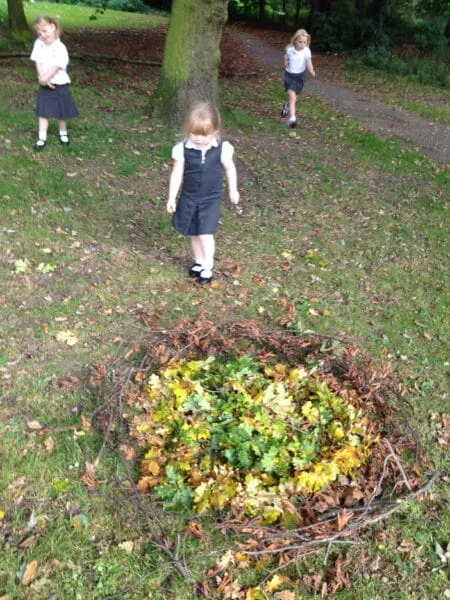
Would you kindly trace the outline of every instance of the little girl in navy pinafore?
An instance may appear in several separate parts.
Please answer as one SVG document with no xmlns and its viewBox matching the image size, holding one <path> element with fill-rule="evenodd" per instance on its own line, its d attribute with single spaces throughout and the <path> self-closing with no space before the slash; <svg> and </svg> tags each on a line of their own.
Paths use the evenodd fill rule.
<svg viewBox="0 0 450 600">
<path fill-rule="evenodd" d="M 172 220 L 174 228 L 183 235 L 194 236 L 208 234 L 213 234 L 217 232 L 222 199 L 223 169 L 221 162 L 222 142 L 218 142 L 217 146 L 210 147 L 202 159 L 202 151 L 194 148 L 186 148 L 186 141 L 183 146 L 184 154 L 184 173 L 181 194 Z"/>
</svg>

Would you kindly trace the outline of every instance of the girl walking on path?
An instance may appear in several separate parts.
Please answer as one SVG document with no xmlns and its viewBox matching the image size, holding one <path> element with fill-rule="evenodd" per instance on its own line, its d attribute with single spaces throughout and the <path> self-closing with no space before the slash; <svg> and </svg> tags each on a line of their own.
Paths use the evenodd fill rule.
<svg viewBox="0 0 450 600">
<path fill-rule="evenodd" d="M 36 114 L 38 118 L 38 137 L 34 145 L 35 150 L 42 150 L 46 144 L 49 119 L 57 119 L 59 126 L 59 135 L 60 143 L 64 146 L 68 146 L 70 142 L 67 129 L 66 120 L 77 117 L 79 113 L 70 93 L 69 86 L 71 81 L 66 71 L 69 61 L 68 53 L 65 45 L 60 41 L 61 29 L 58 21 L 46 15 L 40 15 L 35 20 L 33 28 L 37 35 L 30 58 L 35 62 L 40 86 L 37 97 Z"/>
<path fill-rule="evenodd" d="M 296 104 L 299 96 L 303 88 L 306 71 L 308 71 L 312 77 L 316 77 L 312 61 L 311 52 L 309 46 L 311 38 L 305 29 L 300 29 L 292 37 L 290 43 L 285 49 L 284 60 L 285 68 L 284 81 L 285 89 L 288 94 L 288 102 L 284 103 L 281 113 L 282 118 L 289 115 L 288 126 L 292 128 L 296 128 Z"/>
<path fill-rule="evenodd" d="M 184 128 L 184 140 L 173 147 L 172 151 L 173 167 L 170 178 L 167 211 L 173 215 L 172 222 L 174 227 L 179 233 L 191 237 L 191 245 L 194 263 L 189 270 L 189 275 L 196 278 L 201 285 L 212 282 L 215 248 L 214 234 L 217 232 L 222 198 L 222 174 L 224 169 L 227 179 L 230 201 L 237 206 L 240 197 L 237 187 L 237 175 L 233 157 L 234 148 L 229 142 L 220 140 L 221 119 L 217 108 L 208 103 L 198 103 L 191 111 L 187 117 Z M 177 197 L 181 187 L 181 193 L 177 203 Z"/>
</svg>

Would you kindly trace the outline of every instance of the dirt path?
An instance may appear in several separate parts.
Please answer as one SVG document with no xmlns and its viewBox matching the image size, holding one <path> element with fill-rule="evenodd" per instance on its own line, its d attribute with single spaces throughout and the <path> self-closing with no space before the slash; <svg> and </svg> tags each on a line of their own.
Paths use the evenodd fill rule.
<svg viewBox="0 0 450 600">
<path fill-rule="evenodd" d="M 431 122 L 421 117 L 398 108 L 394 108 L 337 84 L 321 80 L 319 67 L 318 73 L 316 80 L 308 79 L 305 88 L 305 93 L 322 99 L 334 109 L 348 116 L 359 119 L 368 129 L 385 138 L 406 142 L 415 146 L 422 152 L 434 160 L 446 165 L 450 164 L 450 126 Z M 281 81 L 282 71 L 282 50 L 268 45 L 256 36 L 240 28 L 234 30 L 233 34 L 246 46 L 248 54 L 261 63 L 267 70 L 279 72 Z"/>
</svg>

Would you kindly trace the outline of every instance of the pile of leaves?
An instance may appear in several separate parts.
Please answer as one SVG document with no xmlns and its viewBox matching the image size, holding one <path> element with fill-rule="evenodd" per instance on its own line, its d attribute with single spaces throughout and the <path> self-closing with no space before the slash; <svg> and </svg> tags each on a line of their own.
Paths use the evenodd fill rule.
<svg viewBox="0 0 450 600">
<path fill-rule="evenodd" d="M 128 387 L 125 397 L 134 412 L 130 428 L 131 434 L 144 449 L 138 486 L 142 491 L 149 490 L 170 509 L 192 509 L 201 515 L 211 509 L 223 511 L 235 521 L 266 523 L 308 524 L 331 507 L 348 507 L 365 504 L 393 489 L 395 496 L 419 488 L 421 478 L 416 464 L 411 464 L 411 475 L 401 466 L 399 456 L 418 456 L 419 449 L 412 431 L 406 432 L 405 424 L 401 424 L 398 403 L 403 400 L 401 387 L 392 376 L 389 362 L 378 364 L 356 347 L 317 336 L 302 337 L 288 331 L 266 331 L 255 320 L 217 326 L 207 321 L 201 324 L 183 321 L 173 331 L 149 328 L 148 347 L 140 369 L 135 375 L 136 385 Z"/>
<path fill-rule="evenodd" d="M 211 599 L 211 585 L 225 598 L 265 598 L 268 591 L 291 585 L 289 577 L 277 573 L 312 553 L 330 549 L 334 543 L 351 543 L 361 529 L 401 509 L 403 502 L 427 492 L 437 475 L 430 474 L 413 430 L 403 417 L 408 411 L 403 389 L 391 372 L 389 361 L 375 361 L 356 346 L 319 335 L 301 336 L 290 330 L 263 329 L 261 322 L 247 321 L 216 325 L 202 317 L 199 323 L 183 319 L 173 331 L 157 326 L 158 314 L 141 314 L 148 335 L 145 347 L 137 343 L 133 352 L 140 362 L 129 370 L 114 398 L 120 400 L 116 415 L 126 415 L 127 431 L 140 447 L 140 476 L 133 493 L 154 505 L 182 513 L 181 520 L 190 519 L 185 535 L 205 540 L 203 528 L 219 530 L 234 540 L 232 547 L 208 572 L 195 591 Z M 180 558 L 179 537 L 171 544 L 167 533 L 152 532 L 153 542 L 167 554 L 173 566 L 183 577 L 187 576 Z M 240 569 L 250 567 L 265 574 L 260 587 L 243 588 L 238 576 Z M 347 579 L 339 562 L 336 586 L 345 586 Z M 110 431 L 114 419 L 111 412 L 102 416 Z M 311 589 L 324 591 L 325 581 L 314 581 Z M 292 598 L 292 592 L 283 588 L 280 598 Z"/>
<path fill-rule="evenodd" d="M 225 360 L 211 356 L 201 360 L 180 360 L 150 376 L 143 389 L 146 397 L 141 396 L 141 412 L 133 419 L 132 434 L 147 450 L 141 465 L 140 489 L 153 488 L 156 496 L 163 500 L 166 508 L 178 510 L 193 509 L 201 515 L 210 509 L 225 510 L 235 518 L 257 517 L 265 524 L 282 521 L 286 524 L 295 522 L 297 510 L 293 504 L 298 496 L 321 491 L 341 477 L 354 482 L 354 475 L 370 456 L 370 448 L 378 438 L 370 432 L 377 428 L 356 405 L 354 394 L 339 395 L 317 376 L 316 366 L 309 369 L 278 363 L 264 365 L 251 355 L 245 354 Z"/>
</svg>

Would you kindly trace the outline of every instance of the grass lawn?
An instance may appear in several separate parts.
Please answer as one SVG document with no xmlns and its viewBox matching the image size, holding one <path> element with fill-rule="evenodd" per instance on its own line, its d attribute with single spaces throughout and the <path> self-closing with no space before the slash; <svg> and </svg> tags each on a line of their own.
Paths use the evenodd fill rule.
<svg viewBox="0 0 450 600">
<path fill-rule="evenodd" d="M 1 61 L 0 134 L 0 596 L 13 599 L 166 599 L 195 598 L 192 583 L 224 554 L 229 542 L 222 534 L 210 532 L 206 549 L 196 538 L 183 539 L 185 522 L 154 508 L 151 525 L 116 484 L 125 475 L 122 461 L 87 424 L 100 400 L 87 384 L 93 369 L 105 364 L 108 374 L 128 368 L 127 351 L 146 334 L 139 316 L 147 312 L 169 329 L 182 317 L 202 315 L 215 322 L 258 317 L 272 329 L 293 305 L 292 327 L 302 333 L 311 331 L 357 343 L 377 357 L 387 354 L 405 387 L 411 408 L 403 408 L 430 456 L 428 469 L 448 470 L 440 418 L 448 409 L 448 288 L 448 172 L 403 145 L 382 140 L 306 96 L 302 102 L 298 130 L 287 131 L 277 117 L 283 94 L 277 85 L 261 80 L 226 79 L 222 83 L 226 136 L 235 146 L 243 208 L 240 215 L 225 201 L 217 241 L 216 286 L 198 290 L 185 274 L 190 261 L 187 241 L 173 231 L 165 207 L 172 139 L 161 125 L 144 116 L 148 97 L 158 81 L 157 68 L 72 62 L 73 93 L 82 116 L 71 124 L 72 147 L 62 149 L 52 128 L 44 152 L 33 152 L 35 74 L 27 59 Z M 448 586 L 434 544 L 448 544 L 449 498 L 444 476 L 423 500 L 406 505 L 388 521 L 366 531 L 355 546 L 332 548 L 324 565 L 324 554 L 301 563 L 298 572 L 319 584 L 317 593 L 297 575 L 296 598 L 316 598 L 341 552 L 352 584 L 335 591 L 336 599 L 442 599 Z M 172 537 L 179 533 L 191 581 L 172 573 L 164 554 L 150 543 L 149 526 Z M 89 23 L 90 9 L 58 5 L 64 26 L 103 26 L 103 16 Z M 81 478 L 99 455 L 96 478 L 104 483 L 90 489 Z M 57 5 L 26 4 L 27 16 L 52 9 Z M 242 584 L 255 585 L 260 574 L 248 570 L 239 575 Z M 126 26 L 135 27 L 134 19 L 156 19 L 132 14 Z M 36 422 L 46 428 L 45 435 L 36 434 Z"/>
<path fill-rule="evenodd" d="M 167 17 L 162 14 L 153 13 L 149 14 L 131 13 L 125 13 L 122 11 L 110 10 L 100 11 L 92 7 L 38 1 L 34 3 L 24 3 L 24 7 L 27 20 L 30 24 L 39 14 L 48 14 L 58 19 L 65 29 L 80 28 L 86 29 L 121 28 L 138 29 L 155 27 L 167 24 Z M 0 15 L 3 11 L 6 15 L 6 0 L 0 0 Z"/>
</svg>

